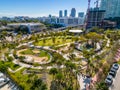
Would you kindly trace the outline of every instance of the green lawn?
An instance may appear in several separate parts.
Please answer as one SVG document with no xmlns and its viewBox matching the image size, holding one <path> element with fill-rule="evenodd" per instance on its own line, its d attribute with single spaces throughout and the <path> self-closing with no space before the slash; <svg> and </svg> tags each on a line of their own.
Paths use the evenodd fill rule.
<svg viewBox="0 0 120 90">
<path fill-rule="evenodd" d="M 20 66 L 15 64 L 11 62 L 5 62 L 6 65 L 13 70 L 18 70 L 16 69 L 20 68 Z"/>
<path fill-rule="evenodd" d="M 23 89 L 24 90 L 30 90 L 31 85 L 32 87 L 33 82 L 36 77 L 40 78 L 44 75 L 42 73 L 40 74 L 33 74 L 35 73 L 31 74 L 26 74 L 22 73 L 25 72 L 23 71 L 27 69 L 24 68 L 19 71 L 15 73 L 11 73 L 9 72 L 10 77 L 17 83 L 19 84 L 17 85 L 20 85 Z"/>
<path fill-rule="evenodd" d="M 28 49 L 19 53 L 24 54 L 30 55 L 34 54 L 32 50 L 33 49 Z"/>
<path fill-rule="evenodd" d="M 12 79 L 16 82 L 21 86 L 25 89 L 23 90 L 30 90 L 31 83 L 27 82 L 29 81 L 29 75 L 27 74 L 24 75 L 22 72 L 26 69 L 23 69 L 19 71 L 14 74 L 13 74 L 9 72 L 10 75 Z M 32 78 L 32 77 L 31 76 L 31 78 Z"/>
<path fill-rule="evenodd" d="M 48 57 L 48 61 L 50 58 L 50 56 L 47 52 L 43 50 L 38 50 L 41 52 L 37 53 L 39 54 L 39 57 Z M 19 53 L 22 53 L 20 54 L 27 55 L 36 55 L 36 53 L 33 52 L 32 49 L 28 49 Z"/>
<path fill-rule="evenodd" d="M 72 39 L 67 38 L 65 39 L 58 37 L 56 39 L 55 37 L 55 42 L 53 42 L 52 38 L 48 39 L 45 39 L 45 43 L 43 40 L 38 41 L 40 42 L 34 43 L 34 45 L 39 46 L 52 46 L 59 45 L 67 43 L 72 42 Z"/>
<path fill-rule="evenodd" d="M 42 57 L 46 57 L 47 55 L 49 61 L 50 58 L 50 55 L 45 51 L 41 50 L 39 56 Z"/>
<path fill-rule="evenodd" d="M 120 64 L 120 61 L 117 63 Z"/>
</svg>

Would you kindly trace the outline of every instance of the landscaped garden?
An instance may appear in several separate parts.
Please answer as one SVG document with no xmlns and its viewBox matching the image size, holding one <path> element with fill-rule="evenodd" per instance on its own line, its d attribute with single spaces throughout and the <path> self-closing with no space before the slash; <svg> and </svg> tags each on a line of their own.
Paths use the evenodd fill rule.
<svg viewBox="0 0 120 90">
<path fill-rule="evenodd" d="M 40 63 L 49 61 L 51 57 L 49 53 L 44 50 L 32 49 L 28 48 L 26 49 L 22 49 L 17 51 L 17 55 L 20 56 L 24 56 L 26 58 L 26 62 L 28 59 L 28 62 L 35 63 Z"/>
<path fill-rule="evenodd" d="M 45 38 L 41 39 L 36 42 L 34 42 L 34 45 L 39 46 L 55 46 L 64 44 L 73 42 L 74 40 L 74 38 L 70 36 L 65 36 L 67 37 L 63 36 L 59 36 L 57 37 Z"/>
<path fill-rule="evenodd" d="M 45 34 L 32 34 L 30 38 L 26 38 L 25 41 L 27 43 L 32 41 L 32 43 L 30 44 L 24 44 L 22 39 L 14 42 L 16 43 L 13 48 L 13 44 L 6 44 L 5 48 L 8 47 L 10 48 L 6 54 L 3 56 L 6 56 L 2 62 L 0 62 L 1 67 L 0 68 L 3 71 L 7 71 L 12 79 L 20 86 L 25 90 L 38 90 L 38 88 L 46 88 L 45 83 L 47 86 L 48 90 L 78 90 L 79 86 L 77 75 L 81 75 L 89 76 L 93 80 L 96 76 L 98 80 L 95 80 L 100 82 L 104 80 L 107 74 L 111 64 L 113 63 L 113 59 L 115 51 L 115 49 L 119 47 L 119 45 L 115 43 L 118 42 L 119 36 L 120 36 L 118 32 L 109 31 L 104 31 L 104 35 L 103 33 L 95 32 L 89 32 L 85 34 L 80 36 L 76 36 L 68 34 L 69 33 L 62 31 L 64 32 L 60 32 Z M 75 48 L 76 44 L 80 49 L 81 46 L 82 50 L 78 50 Z M 22 45 L 18 49 L 19 42 Z M 99 46 L 99 50 L 97 51 L 96 52 L 97 46 Z M 38 63 L 41 62 L 46 62 L 41 64 Z M 40 84 L 36 84 L 36 82 L 40 82 Z M 34 62 L 32 63 L 28 63 L 29 61 Z M 30 48 L 30 45 L 34 47 Z M 49 63 L 46 63 L 50 60 L 51 60 Z M 9 68 L 12 70 L 14 71 L 10 71 Z M 98 72 L 102 69 L 100 73 Z M 40 89 L 43 90 L 47 90 L 45 89 Z M 36 46 L 40 46 L 40 48 L 38 47 Z M 104 74 L 101 73 L 104 72 Z M 37 89 L 34 88 L 37 87 Z M 52 59 L 51 58 L 52 55 Z"/>
</svg>

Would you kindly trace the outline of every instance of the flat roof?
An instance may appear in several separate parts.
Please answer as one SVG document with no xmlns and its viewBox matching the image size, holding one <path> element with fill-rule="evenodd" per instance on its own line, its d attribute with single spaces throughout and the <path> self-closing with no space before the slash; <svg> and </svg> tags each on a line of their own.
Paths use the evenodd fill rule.
<svg viewBox="0 0 120 90">
<path fill-rule="evenodd" d="M 34 26 L 39 25 L 43 25 L 40 23 L 10 23 L 12 24 L 8 24 L 8 26 L 14 26 L 25 25 L 28 26 L 26 25 Z"/>
<path fill-rule="evenodd" d="M 82 33 L 84 31 L 80 30 L 69 30 L 69 32 L 76 33 Z"/>
</svg>

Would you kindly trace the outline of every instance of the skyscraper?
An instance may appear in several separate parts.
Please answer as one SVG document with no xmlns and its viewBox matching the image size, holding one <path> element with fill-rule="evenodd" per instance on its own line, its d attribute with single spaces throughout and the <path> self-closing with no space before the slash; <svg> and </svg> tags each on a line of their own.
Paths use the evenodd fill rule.
<svg viewBox="0 0 120 90">
<path fill-rule="evenodd" d="M 64 17 L 67 17 L 67 10 L 64 10 Z"/>
<path fill-rule="evenodd" d="M 106 10 L 105 17 L 105 18 L 114 17 L 120 17 L 120 0 L 101 0 L 100 10 L 101 9 L 102 10 Z"/>
<path fill-rule="evenodd" d="M 89 15 L 87 19 L 88 19 L 88 22 L 86 28 L 89 29 L 87 28 L 97 27 L 95 26 L 99 27 L 100 26 L 100 22 L 101 24 L 104 18 L 105 10 L 99 10 L 99 8 L 91 8 L 89 11 Z"/>
<path fill-rule="evenodd" d="M 63 13 L 61 9 L 59 12 L 59 17 L 63 17 Z"/>
<path fill-rule="evenodd" d="M 70 16 L 72 17 L 76 17 L 76 10 L 77 9 L 73 8 L 72 7 Z"/>
<path fill-rule="evenodd" d="M 84 16 L 84 12 L 80 12 L 78 13 L 78 17 L 79 17 L 83 18 Z"/>
<path fill-rule="evenodd" d="M 49 18 L 53 17 L 51 16 L 53 15 L 49 14 Z"/>
</svg>

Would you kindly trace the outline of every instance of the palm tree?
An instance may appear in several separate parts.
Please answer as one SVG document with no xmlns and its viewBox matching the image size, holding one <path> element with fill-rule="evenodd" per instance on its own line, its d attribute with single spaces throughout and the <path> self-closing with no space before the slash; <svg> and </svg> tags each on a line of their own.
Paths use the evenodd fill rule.
<svg viewBox="0 0 120 90">
<path fill-rule="evenodd" d="M 73 63 L 69 61 L 65 63 L 66 69 L 66 80 L 69 79 L 70 79 L 70 81 L 66 81 L 68 85 L 69 88 L 73 89 L 73 75 L 74 77 L 73 70 L 77 69 L 76 68 L 76 65 Z"/>
<path fill-rule="evenodd" d="M 43 43 L 45 44 L 46 43 L 46 39 L 43 39 Z"/>
<path fill-rule="evenodd" d="M 94 58 L 93 60 L 94 53 L 95 55 L 94 49 L 89 50 L 91 51 L 83 50 L 83 55 L 87 60 L 87 68 L 86 72 L 90 74 L 91 74 L 92 70 L 91 72 L 91 67 L 94 67 L 93 62 Z"/>
<path fill-rule="evenodd" d="M 56 40 L 55 37 L 52 37 L 52 41 L 54 44 Z"/>
</svg>

